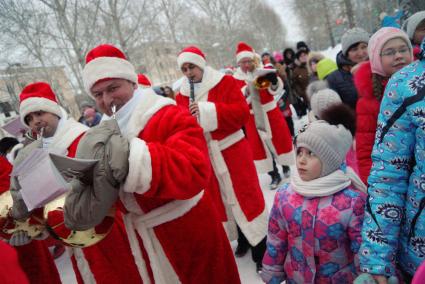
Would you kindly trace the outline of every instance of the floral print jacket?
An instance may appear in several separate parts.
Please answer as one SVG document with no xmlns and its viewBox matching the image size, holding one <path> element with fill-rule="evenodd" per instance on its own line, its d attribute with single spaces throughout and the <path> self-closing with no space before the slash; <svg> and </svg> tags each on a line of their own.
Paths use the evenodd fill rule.
<svg viewBox="0 0 425 284">
<path fill-rule="evenodd" d="M 322 197 L 310 198 L 304 197 L 293 191 L 290 185 L 286 184 L 280 188 L 276 194 L 269 221 L 267 241 L 267 249 L 263 259 L 263 280 L 269 283 L 280 283 L 285 280 L 289 283 L 352 283 L 358 273 L 358 263 L 356 255 L 360 247 L 361 241 L 361 229 L 363 221 L 366 194 L 353 188 L 349 187 L 333 195 Z"/>
</svg>

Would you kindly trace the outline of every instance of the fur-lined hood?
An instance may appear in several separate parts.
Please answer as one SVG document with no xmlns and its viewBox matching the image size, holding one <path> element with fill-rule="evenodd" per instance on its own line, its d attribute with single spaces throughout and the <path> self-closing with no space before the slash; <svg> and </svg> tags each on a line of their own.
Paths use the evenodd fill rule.
<svg viewBox="0 0 425 284">
<path fill-rule="evenodd" d="M 307 69 L 308 67 L 309 74 L 313 74 L 314 73 L 311 69 L 311 63 L 313 60 L 317 62 L 325 58 L 324 55 L 319 52 L 310 52 L 308 56 L 307 65 Z"/>
<path fill-rule="evenodd" d="M 361 97 L 366 98 L 373 98 L 374 96 L 373 92 L 372 73 L 371 68 L 370 61 L 367 61 L 363 63 L 362 62 L 355 74 L 353 79 L 359 98 Z"/>
</svg>

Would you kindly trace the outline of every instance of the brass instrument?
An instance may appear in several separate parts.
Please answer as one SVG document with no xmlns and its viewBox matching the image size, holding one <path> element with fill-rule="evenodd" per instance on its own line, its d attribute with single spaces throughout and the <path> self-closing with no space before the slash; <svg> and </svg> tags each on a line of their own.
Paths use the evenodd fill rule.
<svg viewBox="0 0 425 284">
<path fill-rule="evenodd" d="M 10 191 L 7 191 L 0 195 L 0 239 L 10 240 L 14 232 L 19 231 L 26 231 L 31 239 L 40 235 L 43 231 L 47 229 L 51 235 L 62 241 L 65 245 L 80 248 L 87 247 L 95 244 L 104 239 L 111 230 L 114 223 L 115 211 L 113 207 L 110 212 L 99 225 L 84 231 L 73 231 L 68 229 L 64 224 L 63 208 L 66 194 L 60 197 L 47 204 L 44 208 L 38 208 L 31 212 L 31 216 L 24 221 L 14 220 L 10 213 L 13 203 Z"/>
<path fill-rule="evenodd" d="M 256 89 L 261 90 L 269 88 L 271 86 L 271 82 L 266 78 L 263 76 L 259 77 L 256 77 L 253 83 Z"/>
<path fill-rule="evenodd" d="M 64 216 L 63 207 L 65 202 L 66 194 L 65 194 L 47 204 L 44 208 L 44 218 L 46 221 L 46 226 L 51 235 L 62 241 L 64 245 L 79 248 L 88 247 L 93 245 L 104 239 L 111 230 L 114 223 L 115 215 L 115 208 L 112 208 L 110 212 L 99 225 L 84 231 L 75 231 L 67 228 L 64 223 Z"/>
<path fill-rule="evenodd" d="M 13 205 L 13 201 L 9 190 L 0 195 L 0 238 L 7 240 L 11 238 L 14 232 L 19 231 L 26 231 L 29 237 L 33 238 L 38 236 L 44 231 L 45 227 L 44 221 L 42 217 L 41 210 L 34 210 L 30 217 L 23 221 L 14 220 L 11 214 L 11 209 Z"/>
</svg>

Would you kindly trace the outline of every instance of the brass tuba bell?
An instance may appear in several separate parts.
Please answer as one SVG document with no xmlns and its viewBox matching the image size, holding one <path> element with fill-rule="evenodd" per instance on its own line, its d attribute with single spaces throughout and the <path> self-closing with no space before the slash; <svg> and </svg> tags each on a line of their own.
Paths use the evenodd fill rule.
<svg viewBox="0 0 425 284">
<path fill-rule="evenodd" d="M 255 88 L 261 90 L 266 89 L 270 87 L 271 83 L 268 79 L 263 76 L 259 77 L 256 77 L 253 83 L 254 83 Z"/>
<path fill-rule="evenodd" d="M 111 230 L 114 223 L 115 215 L 115 207 L 112 208 L 108 214 L 99 225 L 84 231 L 79 231 L 71 230 L 65 226 L 64 215 L 64 211 L 63 211 L 66 195 L 65 194 L 44 206 L 44 217 L 46 221 L 46 226 L 51 235 L 63 242 L 64 245 L 74 247 L 82 248 L 91 246 L 99 242 L 105 238 Z"/>
<path fill-rule="evenodd" d="M 0 238 L 7 240 L 11 238 L 14 232 L 19 231 L 26 231 L 29 237 L 33 238 L 38 236 L 44 231 L 45 227 L 44 221 L 42 215 L 42 210 L 35 210 L 26 220 L 20 221 L 14 219 L 11 214 L 11 209 L 13 205 L 12 197 L 9 190 L 0 195 Z"/>
</svg>

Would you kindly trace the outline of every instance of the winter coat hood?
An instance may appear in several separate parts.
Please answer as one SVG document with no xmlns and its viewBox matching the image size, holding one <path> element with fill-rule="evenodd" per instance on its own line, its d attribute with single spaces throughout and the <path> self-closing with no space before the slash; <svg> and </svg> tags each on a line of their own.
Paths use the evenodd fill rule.
<svg viewBox="0 0 425 284">
<path fill-rule="evenodd" d="M 339 69 L 342 69 L 344 65 L 345 66 L 353 66 L 356 64 L 350 60 L 343 55 L 342 51 L 341 51 L 337 54 L 336 59 L 337 65 Z"/>
</svg>

